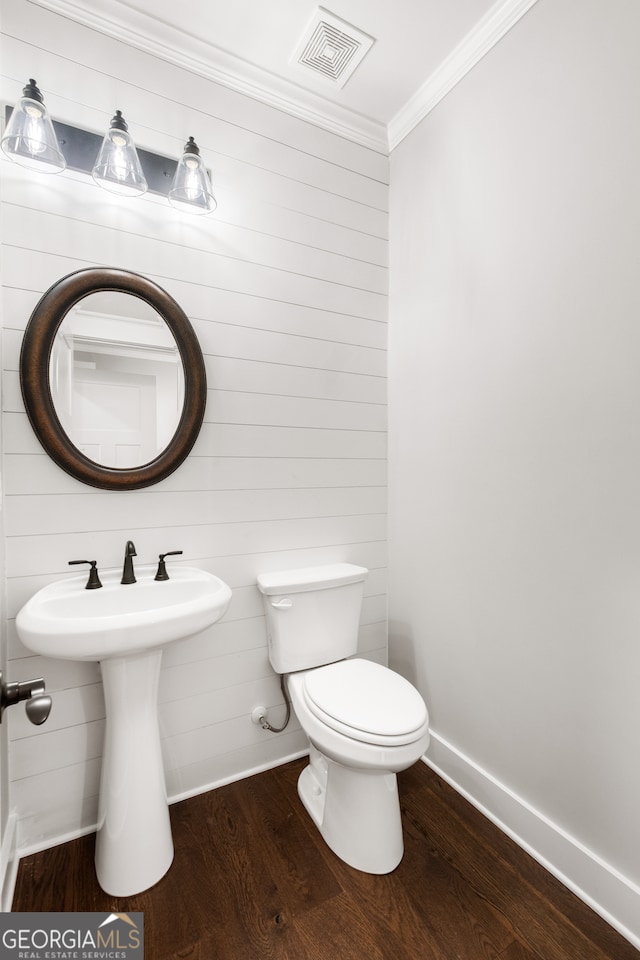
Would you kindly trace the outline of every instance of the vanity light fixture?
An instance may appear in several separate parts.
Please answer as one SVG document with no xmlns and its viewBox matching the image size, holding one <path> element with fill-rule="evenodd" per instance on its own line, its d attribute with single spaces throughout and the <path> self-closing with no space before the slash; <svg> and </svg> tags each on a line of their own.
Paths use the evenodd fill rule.
<svg viewBox="0 0 640 960">
<path fill-rule="evenodd" d="M 178 164 L 176 171 L 168 196 L 169 202 L 178 209 L 195 214 L 206 214 L 214 211 L 217 206 L 217 202 L 212 192 L 208 174 L 200 155 L 199 148 L 191 135 L 185 145 L 183 155 Z"/>
<path fill-rule="evenodd" d="M 116 110 L 102 144 L 92 171 L 92 177 L 98 185 L 111 192 L 126 196 L 138 196 L 144 194 L 148 187 L 133 139 L 128 131 L 128 126 L 120 110 Z"/>
<path fill-rule="evenodd" d="M 111 192 L 127 196 L 138 196 L 147 192 L 166 197 L 174 207 L 190 214 L 205 214 L 213 212 L 218 205 L 212 191 L 209 172 L 202 161 L 199 149 L 193 137 L 189 137 L 180 161 L 136 148 L 121 111 L 117 110 L 105 137 L 58 121 L 51 121 L 35 81 L 31 79 L 23 91 L 23 98 L 12 108 L 6 105 L 5 114 L 6 127 L 0 146 L 9 158 L 26 167 L 48 173 L 59 172 L 67 169 L 91 175 L 97 185 Z"/>
<path fill-rule="evenodd" d="M 14 108 L 5 130 L 1 143 L 2 150 L 10 159 L 30 169 L 45 173 L 59 173 L 65 169 L 66 162 L 41 93 L 34 79 L 30 79 L 24 88 L 22 98 Z"/>
</svg>

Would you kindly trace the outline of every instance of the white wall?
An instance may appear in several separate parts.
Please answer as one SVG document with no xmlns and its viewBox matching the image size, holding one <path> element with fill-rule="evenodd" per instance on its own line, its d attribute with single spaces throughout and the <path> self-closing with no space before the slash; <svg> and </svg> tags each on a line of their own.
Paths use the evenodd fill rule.
<svg viewBox="0 0 640 960">
<path fill-rule="evenodd" d="M 29 76 L 37 79 L 54 118 L 102 133 L 116 108 L 121 109 L 139 146 L 177 157 L 189 134 L 195 137 L 213 174 L 219 206 L 214 217 L 188 218 L 152 196 L 126 201 L 112 197 L 79 173 L 38 178 L 3 160 L 4 460 L 5 464 L 9 669 L 14 680 L 43 673 L 54 700 L 50 719 L 41 730 L 29 725 L 21 708 L 11 715 L 11 800 L 20 817 L 19 838 L 24 851 L 94 824 L 105 714 L 98 666 L 31 657 L 16 638 L 14 618 L 21 604 L 40 586 L 69 572 L 66 561 L 90 555 L 104 568 L 121 565 L 125 540 L 135 540 L 139 563 L 152 562 L 162 550 L 183 549 L 182 561 L 216 572 L 234 589 L 231 610 L 217 627 L 166 651 L 161 687 L 160 717 L 169 793 L 173 798 L 275 762 L 303 748 L 305 741 L 295 723 L 281 736 L 266 734 L 249 721 L 251 707 L 263 701 L 279 716 L 280 687 L 268 664 L 262 606 L 254 581 L 258 571 L 344 559 L 370 567 L 359 645 L 372 658 L 386 660 L 386 310 L 387 158 L 124 45 L 23 0 L 3 1 L 2 98 L 13 104 Z M 22 332 L 40 295 L 60 277 L 80 267 L 102 264 L 138 271 L 158 282 L 178 300 L 192 321 L 204 350 L 209 386 L 205 424 L 190 459 L 170 478 L 147 491 L 98 492 L 68 477 L 45 456 L 28 423 L 19 393 L 18 362 Z"/>
<path fill-rule="evenodd" d="M 392 155 L 389 378 L 390 406 L 390 662 L 416 680 L 429 705 L 433 724 L 432 762 L 531 847 L 640 946 L 640 791 L 638 685 L 640 670 L 640 297 L 638 253 L 640 222 L 640 62 L 637 55 L 640 7 L 635 0 L 541 0 L 402 143 Z"/>
</svg>

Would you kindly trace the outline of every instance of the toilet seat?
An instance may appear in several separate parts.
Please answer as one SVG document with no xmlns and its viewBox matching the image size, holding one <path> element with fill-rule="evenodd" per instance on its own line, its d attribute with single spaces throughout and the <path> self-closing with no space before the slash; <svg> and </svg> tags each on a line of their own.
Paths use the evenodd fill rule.
<svg viewBox="0 0 640 960">
<path fill-rule="evenodd" d="M 415 742 L 423 736 L 428 726 L 428 717 L 424 701 L 416 689 L 403 677 L 377 662 L 351 658 L 304 672 L 303 692 L 305 703 L 311 712 L 330 728 L 355 740 L 373 745 L 398 746 Z"/>
</svg>

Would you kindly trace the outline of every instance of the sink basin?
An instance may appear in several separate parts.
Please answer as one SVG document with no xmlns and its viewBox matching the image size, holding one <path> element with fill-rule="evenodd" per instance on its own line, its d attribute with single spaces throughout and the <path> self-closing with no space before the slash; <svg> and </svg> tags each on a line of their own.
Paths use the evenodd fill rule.
<svg viewBox="0 0 640 960">
<path fill-rule="evenodd" d="M 231 589 L 216 576 L 198 569 L 174 565 L 168 581 L 154 581 L 155 567 L 136 567 L 137 583 L 122 585 L 120 571 L 101 572 L 102 589 L 86 590 L 87 576 L 69 578 L 48 585 L 34 595 L 18 613 L 16 623 L 19 637 L 30 650 L 54 658 L 100 661 L 105 700 L 106 728 L 102 765 L 95 857 L 97 878 L 104 891 L 115 897 L 129 897 L 153 886 L 169 870 L 174 854 L 168 808 L 156 701 L 164 645 L 199 632 L 223 617 L 231 599 Z"/>
<path fill-rule="evenodd" d="M 36 593 L 19 612 L 16 623 L 18 633 L 23 643 L 34 652 L 56 658 L 99 661 L 157 647 L 199 632 L 219 619 L 227 609 L 231 598 L 231 589 L 215 575 L 196 568 L 174 566 L 168 581 L 153 580 L 156 565 L 136 568 L 137 583 L 122 586 L 120 571 L 101 572 L 102 589 L 86 590 L 87 575 L 69 578 L 48 585 Z"/>
</svg>

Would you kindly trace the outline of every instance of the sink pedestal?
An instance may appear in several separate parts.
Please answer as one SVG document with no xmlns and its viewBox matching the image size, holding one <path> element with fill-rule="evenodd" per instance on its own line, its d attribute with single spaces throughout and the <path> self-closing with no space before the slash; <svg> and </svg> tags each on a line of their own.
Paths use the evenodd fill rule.
<svg viewBox="0 0 640 960">
<path fill-rule="evenodd" d="M 157 714 L 157 695 L 163 646 L 199 633 L 218 621 L 225 613 L 233 596 L 229 587 L 215 575 L 190 566 L 172 568 L 170 580 L 155 580 L 156 564 L 137 567 L 137 583 L 122 585 L 120 569 L 101 572 L 102 589 L 86 590 L 86 576 L 67 578 L 48 584 L 31 597 L 17 614 L 16 629 L 23 644 L 35 653 L 62 659 L 100 662 L 106 706 L 106 733 L 102 770 L 95 870 L 101 887 L 111 896 L 128 897 L 155 885 L 167 871 L 174 857 Z"/>
<path fill-rule="evenodd" d="M 112 896 L 125 897 L 141 892 L 158 882 L 169 868 L 174 857 L 157 715 L 157 695 L 163 649 L 153 649 L 143 652 L 101 661 L 106 711 L 106 734 L 101 778 L 99 815 L 95 857 L 97 877 L 102 889 Z"/>
</svg>

